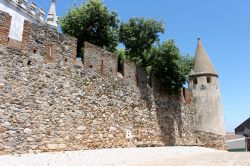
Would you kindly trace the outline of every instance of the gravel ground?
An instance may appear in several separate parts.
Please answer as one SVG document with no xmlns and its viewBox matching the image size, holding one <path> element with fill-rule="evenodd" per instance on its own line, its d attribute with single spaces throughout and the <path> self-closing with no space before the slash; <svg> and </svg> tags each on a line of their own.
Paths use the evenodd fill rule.
<svg viewBox="0 0 250 166">
<path fill-rule="evenodd" d="M 157 159 L 157 161 L 162 160 L 168 158 L 186 155 L 195 154 L 218 153 L 223 153 L 223 152 L 211 149 L 198 147 L 159 147 L 157 148 L 136 148 L 114 149 L 110 149 L 90 150 L 69 152 L 47 153 L 36 154 L 16 155 L 12 155 L 0 156 L 0 166 L 121 166 L 140 165 L 143 163 L 154 163 Z"/>
<path fill-rule="evenodd" d="M 153 161 L 148 161 L 135 164 L 129 166 L 250 166 L 250 153 L 248 152 L 234 153 L 221 152 L 223 153 L 215 153 L 199 154 L 195 154 L 181 155 L 177 157 L 159 158 L 151 160 Z"/>
</svg>

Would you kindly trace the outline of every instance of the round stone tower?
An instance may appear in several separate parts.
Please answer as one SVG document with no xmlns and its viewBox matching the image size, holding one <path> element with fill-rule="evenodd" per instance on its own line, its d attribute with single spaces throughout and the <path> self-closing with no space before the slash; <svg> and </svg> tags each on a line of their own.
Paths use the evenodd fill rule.
<svg viewBox="0 0 250 166">
<path fill-rule="evenodd" d="M 193 95 L 193 100 L 194 102 L 196 115 L 195 120 L 195 130 L 199 132 L 203 132 L 210 133 L 218 135 L 225 135 L 224 126 L 224 117 L 222 109 L 221 99 L 221 95 L 219 87 L 218 79 L 218 75 L 212 63 L 202 45 L 200 38 L 198 38 L 198 42 L 195 55 L 195 64 L 194 68 L 189 76 L 189 88 Z"/>
</svg>

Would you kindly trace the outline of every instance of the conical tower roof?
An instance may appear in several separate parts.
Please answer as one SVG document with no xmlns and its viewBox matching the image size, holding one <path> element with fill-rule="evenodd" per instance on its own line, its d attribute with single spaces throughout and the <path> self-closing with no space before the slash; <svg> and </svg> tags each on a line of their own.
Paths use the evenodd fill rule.
<svg viewBox="0 0 250 166">
<path fill-rule="evenodd" d="M 191 74 L 192 75 L 198 75 L 209 74 L 213 75 L 218 76 L 218 75 L 210 59 L 202 45 L 200 38 L 198 38 L 198 42 L 195 54 L 195 63 L 194 68 Z"/>
</svg>

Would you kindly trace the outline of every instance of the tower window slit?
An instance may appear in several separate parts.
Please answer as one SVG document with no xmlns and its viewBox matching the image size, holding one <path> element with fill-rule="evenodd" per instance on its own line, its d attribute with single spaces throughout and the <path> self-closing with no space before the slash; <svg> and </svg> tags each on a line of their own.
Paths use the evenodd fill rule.
<svg viewBox="0 0 250 166">
<path fill-rule="evenodd" d="M 198 81 L 196 77 L 194 80 L 193 78 L 193 84 L 196 84 L 194 85 L 198 84 Z"/>
<path fill-rule="evenodd" d="M 211 77 L 207 77 L 207 83 L 211 83 Z"/>
</svg>

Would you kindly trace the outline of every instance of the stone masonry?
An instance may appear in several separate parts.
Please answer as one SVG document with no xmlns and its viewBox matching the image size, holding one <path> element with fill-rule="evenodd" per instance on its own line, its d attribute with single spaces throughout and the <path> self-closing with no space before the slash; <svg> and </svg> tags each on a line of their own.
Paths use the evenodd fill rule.
<svg viewBox="0 0 250 166">
<path fill-rule="evenodd" d="M 22 54 L 19 52 L 8 49 L 1 48 L 0 57 L 0 68 L 1 72 L 0 77 L 0 98 L 1 102 L 0 109 L 0 150 L 2 154 L 52 151 L 67 150 L 137 146 L 152 146 L 175 145 L 195 145 L 195 139 L 193 133 L 193 125 L 189 124 L 193 118 L 192 105 L 181 103 L 179 97 L 175 96 L 160 95 L 151 89 L 148 89 L 148 97 L 143 99 L 139 88 L 125 80 L 114 75 L 110 75 L 103 77 L 90 69 L 76 65 L 70 62 L 54 63 L 47 64 L 36 62 L 29 64 L 25 63 L 34 55 L 30 54 Z"/>
<path fill-rule="evenodd" d="M 89 43 L 85 43 L 84 63 L 80 64 L 75 61 L 77 39 L 65 36 L 46 26 L 25 22 L 24 27 L 23 40 L 20 48 L 5 42 L 0 43 L 0 140 L 0 154 L 58 151 L 66 151 L 86 149 L 128 147 L 135 146 L 140 147 L 149 146 L 182 145 L 198 145 L 223 149 L 225 145 L 221 141 L 221 137 L 214 134 L 196 132 L 194 123 L 195 113 L 191 95 L 187 89 L 183 89 L 179 95 L 168 96 L 155 77 L 149 87 L 145 70 L 128 61 L 124 61 L 122 77 L 117 76 L 117 56 Z M 4 39 L 9 35 L 4 35 L 9 29 L 0 23 L 0 37 Z M 9 17 L 0 12 L 0 22 Z"/>
<path fill-rule="evenodd" d="M 8 14 L 0 11 L 0 44 L 3 46 L 7 46 L 8 44 L 8 37 L 10 28 L 11 20 L 11 16 Z"/>
</svg>

